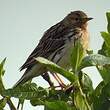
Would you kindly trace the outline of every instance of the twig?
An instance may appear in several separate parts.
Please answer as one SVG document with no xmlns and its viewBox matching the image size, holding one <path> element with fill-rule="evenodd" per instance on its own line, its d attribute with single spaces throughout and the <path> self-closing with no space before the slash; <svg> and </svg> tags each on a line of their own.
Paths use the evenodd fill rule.
<svg viewBox="0 0 110 110">
<path fill-rule="evenodd" d="M 11 110 L 16 110 L 16 109 L 13 103 L 9 97 L 5 97 L 7 98 L 7 104 L 9 105 L 10 109 Z"/>
<path fill-rule="evenodd" d="M 78 84 L 80 92 L 84 99 L 86 105 L 88 109 L 88 110 L 92 110 L 91 109 L 90 105 L 89 105 L 85 95 L 83 92 L 81 87 L 80 84 L 79 80 L 78 79 Z"/>
</svg>

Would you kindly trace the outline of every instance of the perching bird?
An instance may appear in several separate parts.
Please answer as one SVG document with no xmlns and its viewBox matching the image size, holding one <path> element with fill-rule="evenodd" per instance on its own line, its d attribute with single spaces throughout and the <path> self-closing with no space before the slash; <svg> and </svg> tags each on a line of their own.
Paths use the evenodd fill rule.
<svg viewBox="0 0 110 110">
<path fill-rule="evenodd" d="M 93 18 L 86 17 L 88 16 L 83 12 L 81 11 L 74 11 L 70 13 L 61 21 L 48 29 L 44 34 L 37 46 L 34 50 L 30 55 L 26 61 L 21 68 L 21 70 L 26 69 L 23 75 L 20 80 L 16 83 L 14 87 L 15 87 L 18 85 L 23 84 L 29 80 L 30 80 L 35 77 L 41 75 L 45 78 L 47 74 L 47 80 L 48 80 L 48 76 L 47 72 L 48 70 L 43 66 L 39 63 L 36 62 L 34 58 L 39 57 L 43 57 L 52 61 L 62 67 L 67 68 L 70 66 L 69 60 L 68 59 L 70 55 L 70 51 L 72 47 L 73 49 L 76 41 L 76 40 L 80 39 L 81 42 L 85 51 L 87 50 L 89 41 L 89 38 L 87 26 L 88 23 L 87 22 Z M 51 82 L 49 82 L 50 84 L 51 86 Z"/>
</svg>

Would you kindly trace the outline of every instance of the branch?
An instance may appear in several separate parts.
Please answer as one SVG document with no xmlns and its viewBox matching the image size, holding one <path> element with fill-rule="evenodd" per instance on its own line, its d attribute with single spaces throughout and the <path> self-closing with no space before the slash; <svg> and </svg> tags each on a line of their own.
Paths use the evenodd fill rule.
<svg viewBox="0 0 110 110">
<path fill-rule="evenodd" d="M 16 109 L 13 103 L 10 98 L 7 98 L 7 102 L 10 108 L 10 110 L 16 110 Z"/>
</svg>

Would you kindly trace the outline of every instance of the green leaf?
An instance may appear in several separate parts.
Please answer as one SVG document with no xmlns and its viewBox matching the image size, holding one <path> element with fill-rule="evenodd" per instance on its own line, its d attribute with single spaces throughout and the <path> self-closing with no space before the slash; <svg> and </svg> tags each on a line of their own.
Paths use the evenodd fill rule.
<svg viewBox="0 0 110 110">
<path fill-rule="evenodd" d="M 107 12 L 106 14 L 108 23 L 107 27 L 109 34 L 110 32 L 110 12 Z"/>
<path fill-rule="evenodd" d="M 104 97 L 100 97 L 98 98 L 99 97 L 95 98 L 95 99 L 93 103 L 93 107 L 94 109 L 92 110 L 110 110 L 110 101 Z"/>
<path fill-rule="evenodd" d="M 105 85 L 104 81 L 101 81 L 96 88 L 94 92 L 94 94 L 97 98 L 98 97 L 102 94 L 102 90 Z"/>
<path fill-rule="evenodd" d="M 78 110 L 89 110 L 85 102 L 84 98 L 81 94 L 80 92 L 76 92 L 74 95 L 74 103 L 77 109 Z"/>
<path fill-rule="evenodd" d="M 78 70 L 81 63 L 82 59 L 84 55 L 84 50 L 79 40 L 78 40 L 72 50 L 71 57 L 70 59 L 72 67 L 74 72 L 77 73 Z"/>
<path fill-rule="evenodd" d="M 44 105 L 45 100 L 46 101 L 50 102 L 54 102 L 55 100 L 59 101 L 57 100 L 61 101 L 62 100 L 68 102 L 66 101 L 71 101 L 71 98 L 68 97 L 70 96 L 66 94 L 64 90 L 60 90 L 50 89 L 47 96 L 44 98 L 40 97 L 42 98 L 34 98 L 30 100 L 32 101 L 30 101 L 33 106 L 42 105 Z"/>
<path fill-rule="evenodd" d="M 67 71 L 61 67 L 50 61 L 42 57 L 39 57 L 35 58 L 37 62 L 38 62 L 46 66 L 50 71 L 58 73 L 62 75 L 66 78 L 71 82 L 75 82 L 77 79 L 77 77 L 74 73 Z"/>
<path fill-rule="evenodd" d="M 69 95 L 66 94 L 64 90 L 50 90 L 49 92 L 48 101 L 59 100 L 68 101 L 69 99 Z"/>
<path fill-rule="evenodd" d="M 110 99 L 109 101 L 110 97 L 110 91 L 109 93 L 110 89 L 110 82 L 107 84 L 103 83 L 105 82 L 103 80 L 96 88 L 93 94 L 92 100 L 93 98 L 93 104 L 94 110 L 104 110 L 104 109 L 106 110 L 110 110 Z"/>
<path fill-rule="evenodd" d="M 0 110 L 3 110 L 4 106 L 5 107 L 7 100 L 7 98 L 4 98 L 0 100 Z"/>
<path fill-rule="evenodd" d="M 82 72 L 79 73 L 79 78 L 80 84 L 82 89 L 85 94 L 88 94 L 93 92 L 93 86 L 92 81 L 88 75 Z"/>
<path fill-rule="evenodd" d="M 103 38 L 107 47 L 109 47 L 110 50 L 110 33 L 105 32 L 101 32 L 101 35 Z"/>
<path fill-rule="evenodd" d="M 1 62 L 0 67 L 0 92 L 1 94 L 4 89 L 5 89 L 4 86 L 2 79 L 2 77 L 4 74 L 5 73 L 4 66 L 6 59 L 6 58 Z"/>
<path fill-rule="evenodd" d="M 102 95 L 103 93 L 105 97 L 106 96 L 109 100 L 110 98 L 110 82 L 109 82 L 103 87 L 102 91 Z"/>
<path fill-rule="evenodd" d="M 62 101 L 58 101 L 50 102 L 46 101 L 45 104 L 44 108 L 45 106 L 45 110 L 77 110 L 73 107 L 70 107 L 66 102 Z"/>
<path fill-rule="evenodd" d="M 30 100 L 30 102 L 32 105 L 33 106 L 44 105 L 44 102 L 39 98 L 32 98 L 34 99 Z"/>
<path fill-rule="evenodd" d="M 110 83 L 110 65 L 106 65 L 104 66 L 97 66 L 97 68 L 99 71 L 99 72 L 103 79 L 106 85 L 109 81 Z"/>
<path fill-rule="evenodd" d="M 108 45 L 105 44 L 105 41 L 102 46 L 102 49 L 101 49 L 97 52 L 102 55 L 104 55 L 108 57 L 110 57 L 110 48 L 106 46 Z"/>
<path fill-rule="evenodd" d="M 6 58 L 1 62 L 0 67 L 0 77 L 2 77 L 3 76 L 5 71 L 4 68 L 3 69 L 6 59 Z"/>
<path fill-rule="evenodd" d="M 2 92 L 3 95 L 6 96 L 13 97 L 21 99 L 25 99 L 29 100 L 33 98 L 39 98 L 44 97 L 48 94 L 46 90 L 42 88 L 41 90 L 41 87 L 37 87 L 35 83 L 30 83 L 28 84 L 18 86 L 15 88 L 9 89 Z"/>
<path fill-rule="evenodd" d="M 99 107 L 101 108 L 101 110 L 106 109 L 106 110 L 110 110 L 110 82 L 109 82 L 103 87 L 102 91 L 102 95 L 101 93 L 100 99 L 101 103 Z M 104 109 L 102 109 L 102 108 L 103 108 Z"/>
<path fill-rule="evenodd" d="M 83 61 L 82 59 L 81 67 L 79 68 L 83 68 L 91 66 L 99 66 L 110 65 L 110 58 L 108 57 L 102 56 L 104 55 L 97 54 L 94 54 L 84 57 Z"/>
<path fill-rule="evenodd" d="M 103 46 L 102 44 L 102 49 L 99 50 L 98 53 L 106 56 L 110 57 L 110 33 L 105 32 L 101 32 L 101 36 L 103 37 L 104 41 Z M 109 22 L 109 24 L 110 24 L 110 23 Z"/>
<path fill-rule="evenodd" d="M 87 56 L 83 59 L 81 66 L 81 68 L 82 68 L 90 66 L 96 66 L 99 71 L 100 74 L 105 82 L 106 83 L 110 81 L 110 57 L 108 57 L 98 54 L 95 54 Z"/>
<path fill-rule="evenodd" d="M 101 110 L 99 109 L 103 101 L 101 100 L 100 99 L 102 92 L 102 90 L 105 85 L 104 81 L 100 82 L 99 84 L 94 91 L 91 98 L 92 98 L 92 102 L 93 104 L 94 110 Z"/>
</svg>

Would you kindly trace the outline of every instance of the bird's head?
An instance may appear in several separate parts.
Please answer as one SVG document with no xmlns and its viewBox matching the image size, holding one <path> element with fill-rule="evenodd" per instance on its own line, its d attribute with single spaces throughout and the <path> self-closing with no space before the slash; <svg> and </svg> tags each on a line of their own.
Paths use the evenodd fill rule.
<svg viewBox="0 0 110 110">
<path fill-rule="evenodd" d="M 72 12 L 65 17 L 64 20 L 63 20 L 65 25 L 75 27 L 86 28 L 87 26 L 87 22 L 92 19 L 94 18 L 89 17 L 82 11 L 74 11 Z"/>
</svg>

